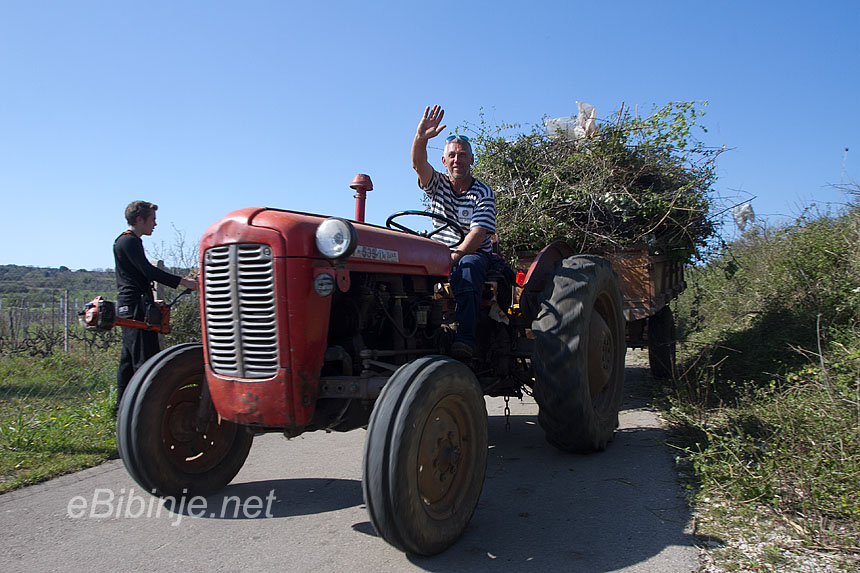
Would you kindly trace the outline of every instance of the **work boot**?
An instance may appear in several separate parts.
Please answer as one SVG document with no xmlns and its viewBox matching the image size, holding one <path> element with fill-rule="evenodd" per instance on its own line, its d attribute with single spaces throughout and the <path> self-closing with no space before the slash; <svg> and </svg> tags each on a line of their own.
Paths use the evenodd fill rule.
<svg viewBox="0 0 860 573">
<path fill-rule="evenodd" d="M 468 364 L 471 362 L 473 351 L 472 347 L 463 342 L 457 341 L 453 343 L 451 350 L 451 356 L 457 360 Z"/>
</svg>

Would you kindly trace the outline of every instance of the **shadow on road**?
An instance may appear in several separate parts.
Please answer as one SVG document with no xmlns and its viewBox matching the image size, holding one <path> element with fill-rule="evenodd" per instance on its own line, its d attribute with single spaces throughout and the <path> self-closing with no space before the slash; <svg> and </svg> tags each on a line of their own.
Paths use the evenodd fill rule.
<svg viewBox="0 0 860 573">
<path fill-rule="evenodd" d="M 606 451 L 588 455 L 565 454 L 547 443 L 535 415 L 513 415 L 508 418 L 491 410 L 489 418 L 489 452 L 483 493 L 474 515 L 462 538 L 444 553 L 433 557 L 408 556 L 412 564 L 427 571 L 495 571 L 501 566 L 510 571 L 610 571 L 627 568 L 641 571 L 674 569 L 662 566 L 663 552 L 671 546 L 692 546 L 694 538 L 685 531 L 690 516 L 684 499 L 679 495 L 676 475 L 663 431 L 656 425 L 655 415 L 647 409 L 647 377 L 643 368 L 628 368 L 624 407 L 621 414 L 621 426 Z M 209 507 L 221 507 L 231 499 L 276 497 L 269 514 L 256 517 L 282 518 L 330 512 L 363 505 L 360 480 L 296 478 L 236 483 L 208 499 Z M 376 537 L 370 522 L 363 520 L 352 524 L 354 532 Z M 247 519 L 241 512 L 224 514 L 223 519 Z M 512 399 L 512 410 L 518 411 Z"/>
<path fill-rule="evenodd" d="M 361 505 L 363 502 L 361 480 L 302 478 L 269 480 L 231 484 L 220 492 L 207 498 L 207 507 L 215 509 L 204 514 L 196 514 L 186 507 L 182 508 L 181 514 L 214 519 L 256 519 L 279 518 L 318 514 Z"/>
<path fill-rule="evenodd" d="M 511 416 L 511 431 L 505 431 L 505 416 L 491 416 L 489 420 L 490 449 L 485 484 L 479 505 L 464 536 L 447 552 L 432 558 L 414 557 L 409 560 L 427 571 L 465 570 L 472 571 L 495 571 L 501 566 L 510 571 L 608 571 L 637 566 L 643 570 L 663 570 L 660 554 L 672 545 L 691 546 L 694 538 L 685 530 L 690 516 L 685 501 L 680 495 L 670 453 L 664 442 L 664 432 L 654 425 L 654 417 L 638 410 L 648 401 L 642 398 L 643 380 L 647 380 L 644 368 L 627 368 L 628 389 L 620 429 L 606 451 L 588 455 L 574 455 L 561 452 L 547 443 L 535 416 Z"/>
</svg>

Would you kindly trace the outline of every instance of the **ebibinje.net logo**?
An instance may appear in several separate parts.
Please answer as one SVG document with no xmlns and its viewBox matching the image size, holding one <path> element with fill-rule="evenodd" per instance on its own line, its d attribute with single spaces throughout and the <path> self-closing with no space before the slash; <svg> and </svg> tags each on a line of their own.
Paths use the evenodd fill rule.
<svg viewBox="0 0 860 573">
<path fill-rule="evenodd" d="M 202 496 L 187 497 L 187 490 L 183 490 L 183 495 L 177 497 L 169 496 L 160 498 L 154 495 L 148 496 L 138 492 L 134 488 L 120 489 L 118 495 L 110 488 L 96 488 L 90 500 L 81 495 L 71 498 L 67 505 L 67 515 L 73 519 L 90 518 L 94 519 L 123 518 L 160 518 L 163 510 L 165 517 L 173 519 L 172 526 L 178 526 L 184 516 L 229 519 L 251 519 L 263 517 L 272 518 L 272 503 L 277 499 L 272 488 L 265 498 L 258 496 L 224 496 L 215 507 L 210 507 L 210 500 Z"/>
</svg>

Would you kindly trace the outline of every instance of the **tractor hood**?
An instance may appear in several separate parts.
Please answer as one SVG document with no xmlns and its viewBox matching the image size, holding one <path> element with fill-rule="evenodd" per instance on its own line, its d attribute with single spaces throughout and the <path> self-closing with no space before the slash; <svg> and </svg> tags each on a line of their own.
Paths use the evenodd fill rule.
<svg viewBox="0 0 860 573">
<path fill-rule="evenodd" d="M 326 259 L 316 247 L 315 232 L 320 223 L 329 218 L 324 216 L 278 209 L 254 207 L 242 209 L 230 213 L 207 229 L 201 239 L 201 253 L 211 246 L 242 243 L 265 243 L 271 246 L 276 258 L 303 258 Z M 445 277 L 450 273 L 450 251 L 446 245 L 433 240 L 365 223 L 349 221 L 357 233 L 358 244 L 354 252 L 344 260 L 331 261 L 355 271 L 384 272 L 390 267 L 390 273 L 417 274 Z"/>
</svg>

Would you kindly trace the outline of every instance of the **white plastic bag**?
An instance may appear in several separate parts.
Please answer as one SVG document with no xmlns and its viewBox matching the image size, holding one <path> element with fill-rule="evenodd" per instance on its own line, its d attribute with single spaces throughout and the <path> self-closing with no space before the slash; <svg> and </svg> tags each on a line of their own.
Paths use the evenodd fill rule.
<svg viewBox="0 0 860 573">
<path fill-rule="evenodd" d="M 750 203 L 745 203 L 734 206 L 732 210 L 732 215 L 735 222 L 741 231 L 742 233 L 748 224 L 755 221 L 755 215 L 752 207 Z"/>
<path fill-rule="evenodd" d="M 596 125 L 597 113 L 595 108 L 591 105 L 587 103 L 577 101 L 578 114 L 576 120 L 575 134 L 577 139 L 590 137 L 596 130 Z"/>
<path fill-rule="evenodd" d="M 577 101 L 578 115 L 574 117 L 570 117 L 548 118 L 544 120 L 544 126 L 546 133 L 550 136 L 562 137 L 572 140 L 576 140 L 589 137 L 596 131 L 596 123 L 597 113 L 595 108 L 591 105 L 587 103 Z"/>
<path fill-rule="evenodd" d="M 544 121 L 544 127 L 547 135 L 557 137 L 563 137 L 571 140 L 576 139 L 575 129 L 576 129 L 576 117 L 561 117 L 559 118 L 546 118 Z"/>
</svg>

